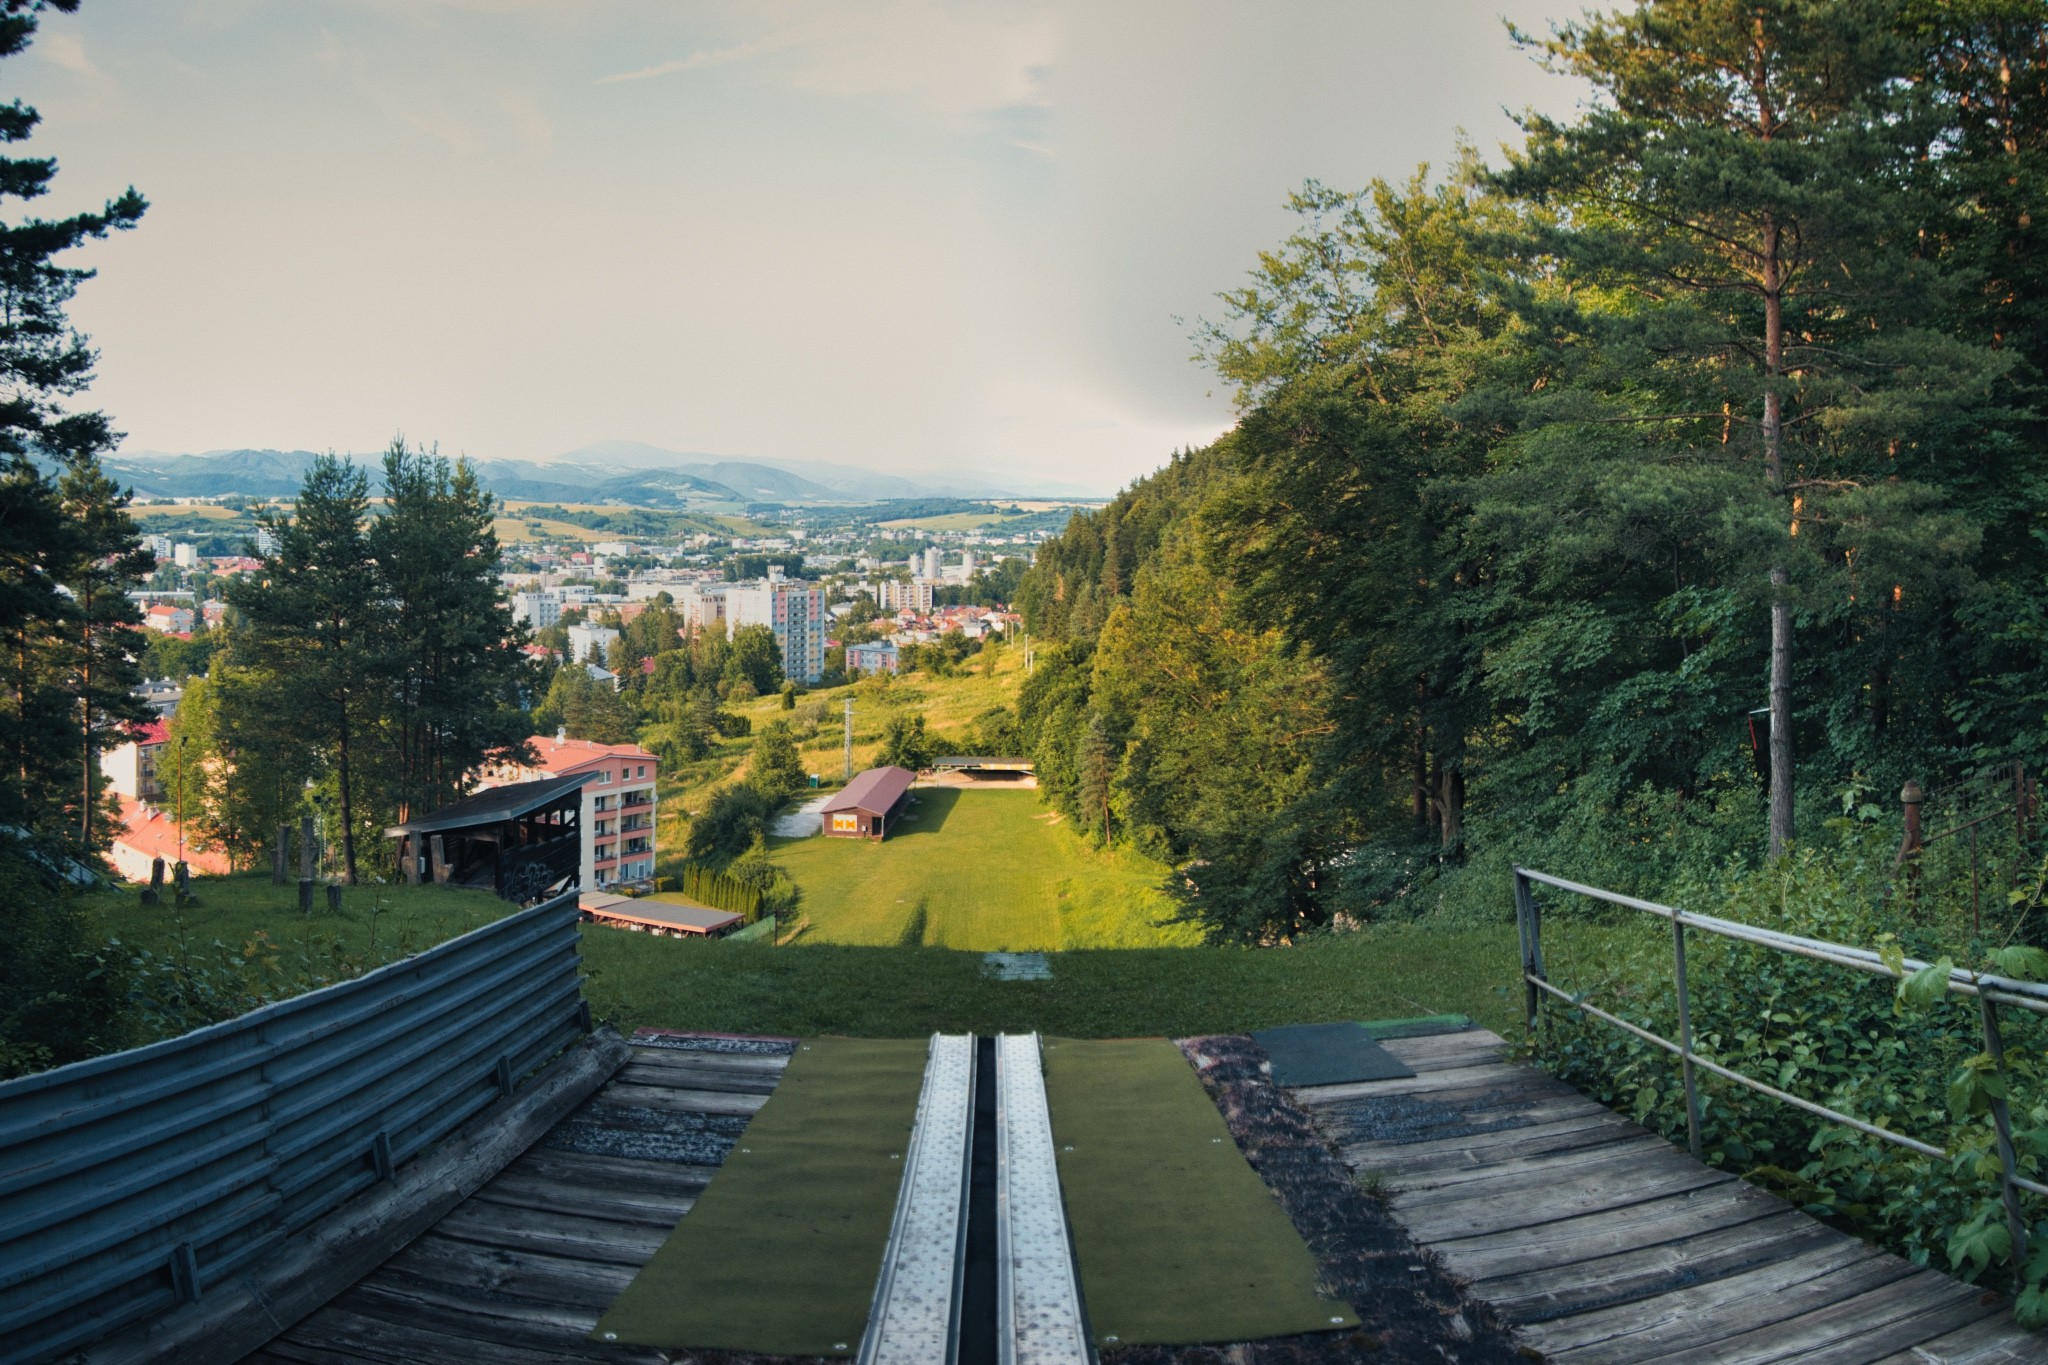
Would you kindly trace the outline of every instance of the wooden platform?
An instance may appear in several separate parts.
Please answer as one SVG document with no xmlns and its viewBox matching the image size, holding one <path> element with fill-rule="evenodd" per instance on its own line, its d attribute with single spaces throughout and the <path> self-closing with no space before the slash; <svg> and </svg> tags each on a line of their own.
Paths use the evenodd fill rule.
<svg viewBox="0 0 2048 1365">
<path fill-rule="evenodd" d="M 248 1359 L 249 1365 L 531 1365 L 555 1362 L 634 1362 L 662 1365 L 668 1357 L 654 1351 L 606 1346 L 586 1339 L 598 1318 L 689 1210 L 748 1117 L 765 1103 L 787 1063 L 786 1056 L 743 1055 L 638 1045 L 632 1058 L 599 1093 L 403 1252 Z"/>
<path fill-rule="evenodd" d="M 1418 1074 L 1414 1078 L 1291 1090 L 1361 1178 L 1382 1180 L 1410 1233 L 1507 1318 L 1530 1347 L 1559 1362 L 1801 1362 L 1807 1365 L 1982 1365 L 2048 1361 L 2048 1341 L 2015 1328 L 2004 1301 L 1828 1228 L 1768 1193 L 1693 1161 L 1686 1153 L 1531 1067 L 1503 1062 L 1501 1038 L 1474 1031 L 1385 1043 Z"/>
</svg>

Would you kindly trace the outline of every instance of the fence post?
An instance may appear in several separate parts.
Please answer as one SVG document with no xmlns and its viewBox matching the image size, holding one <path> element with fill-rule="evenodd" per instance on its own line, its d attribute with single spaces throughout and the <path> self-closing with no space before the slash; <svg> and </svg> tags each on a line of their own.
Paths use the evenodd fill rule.
<svg viewBox="0 0 2048 1365">
<path fill-rule="evenodd" d="M 2002 1170 L 2002 1197 L 2011 1245 L 2011 1256 L 2017 1285 L 2019 1269 L 2026 1261 L 2026 1225 L 2022 1216 L 2016 1179 L 2018 1174 L 2007 1100 L 2002 1094 L 1991 1099 L 1991 1107 Z M 2003 1078 L 2005 1072 L 2002 1039 L 1995 1006 L 1989 997 L 1979 994 L 1979 1004 L 1986 1050 Z"/>
<path fill-rule="evenodd" d="M 1904 819 L 1904 833 L 1894 866 L 1904 865 L 1923 848 L 1921 816 L 1925 793 L 1917 781 L 1909 779 L 1903 785 L 1900 795 Z"/>
<path fill-rule="evenodd" d="M 1695 1160 L 1703 1160 L 1700 1105 L 1693 1056 L 1693 1040 L 1689 1010 L 1689 991 L 1683 922 L 1674 910 L 1672 922 L 1681 1068 L 1685 1097 L 1689 1152 Z"/>
<path fill-rule="evenodd" d="M 1534 980 L 1544 977 L 1540 945 L 1540 911 L 1531 888 L 1522 870 L 1516 867 L 1514 887 L 1520 943 L 1527 1026 L 1532 1036 L 1538 1025 L 1541 994 Z"/>
</svg>

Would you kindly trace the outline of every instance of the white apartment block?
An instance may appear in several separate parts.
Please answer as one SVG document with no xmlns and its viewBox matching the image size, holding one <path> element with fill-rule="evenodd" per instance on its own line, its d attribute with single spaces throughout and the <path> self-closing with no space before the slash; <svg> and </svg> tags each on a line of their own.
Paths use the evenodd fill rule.
<svg viewBox="0 0 2048 1365">
<path fill-rule="evenodd" d="M 770 626 L 781 646 L 784 676 L 805 683 L 816 682 L 823 674 L 827 615 L 821 589 L 799 581 L 777 579 L 737 587 L 727 594 L 728 630 L 754 624 Z"/>
<path fill-rule="evenodd" d="M 579 662 L 595 661 L 601 665 L 608 663 L 611 644 L 620 639 L 620 631 L 613 628 L 595 625 L 584 622 L 569 626 L 566 632 L 569 643 L 572 661 Z"/>
<path fill-rule="evenodd" d="M 885 613 L 908 609 L 923 613 L 934 609 L 936 585 L 929 580 L 919 579 L 909 582 L 887 579 L 876 584 L 875 593 L 878 605 Z"/>
<path fill-rule="evenodd" d="M 534 630 L 544 629 L 558 623 L 562 608 L 559 595 L 550 590 L 517 593 L 512 596 L 512 611 L 515 620 L 524 623 Z"/>
</svg>

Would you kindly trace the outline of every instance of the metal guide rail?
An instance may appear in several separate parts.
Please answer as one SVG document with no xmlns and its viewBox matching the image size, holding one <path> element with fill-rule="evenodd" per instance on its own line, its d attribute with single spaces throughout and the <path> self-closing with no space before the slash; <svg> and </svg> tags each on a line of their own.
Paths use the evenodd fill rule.
<svg viewBox="0 0 2048 1365">
<path fill-rule="evenodd" d="M 972 1035 L 932 1035 L 930 1052 L 891 1231 L 868 1324 L 858 1355 L 861 1365 L 946 1365 L 955 1358 L 966 1236 L 969 1170 L 972 1153 L 975 1047 Z"/>
<path fill-rule="evenodd" d="M 999 1036 L 998 1048 L 998 1346 L 1002 1365 L 1086 1365 L 1090 1353 L 1062 1202 L 1038 1039 L 1035 1034 Z"/>
<path fill-rule="evenodd" d="M 1680 1059 L 1691 1155 L 1702 1159 L 1701 1114 L 1696 1073 L 1703 1070 L 1796 1108 L 1926 1156 L 1946 1159 L 1944 1149 L 1779 1089 L 1698 1054 L 1693 1048 L 1685 936 L 1687 928 L 1888 978 L 1900 976 L 1874 951 L 1791 934 L 1682 910 L 1517 866 L 1514 870 L 1517 922 L 1521 946 L 1526 1018 L 1532 1035 L 1539 1024 L 1541 999 L 1552 997 L 1675 1055 Z M 1672 926 L 1678 1038 L 1667 1038 L 1587 1002 L 1583 995 L 1565 991 L 1548 981 L 1542 954 L 1541 910 L 1533 889 L 1539 884 L 1668 919 Z M 1985 1052 L 2002 1067 L 2004 1049 L 1996 1008 L 2002 1005 L 2048 1015 L 2048 985 L 1952 967 L 1944 985 L 1953 993 L 1977 997 Z M 2027 1236 L 2018 1191 L 2048 1195 L 2048 1185 L 2019 1174 L 2007 1100 L 1997 1095 L 1990 1102 L 2001 1166 L 2002 1195 L 2015 1265 L 2024 1261 Z M 1901 966 L 1907 976 L 1931 965 L 1908 957 Z"/>
<path fill-rule="evenodd" d="M 1087 1365 L 1091 1359 L 1066 1225 L 1036 1035 L 1000 1035 L 994 1042 L 995 1123 L 978 1134 L 975 1120 L 976 1040 L 970 1035 L 934 1035 L 888 1244 L 858 1358 L 860 1365 L 953 1365 L 961 1356 L 973 1165 L 977 1143 L 993 1142 L 996 1177 L 994 1208 L 996 1251 L 995 1358 L 1004 1365 Z"/>
</svg>

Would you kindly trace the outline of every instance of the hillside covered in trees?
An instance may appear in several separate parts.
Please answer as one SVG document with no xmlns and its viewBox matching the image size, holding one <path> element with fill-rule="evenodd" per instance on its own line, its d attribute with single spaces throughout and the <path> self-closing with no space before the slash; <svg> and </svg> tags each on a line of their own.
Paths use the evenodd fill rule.
<svg viewBox="0 0 2048 1365">
<path fill-rule="evenodd" d="M 1101 838 L 1129 840 L 1184 869 L 1188 908 L 1216 938 L 1273 941 L 1317 925 L 1427 909 L 1503 913 L 1511 859 L 1645 891 L 1732 863 L 1750 866 L 1816 833 L 1848 788 L 1895 792 L 1903 779 L 2048 754 L 2048 453 L 2040 404 L 2048 343 L 2041 193 L 2048 170 L 2048 45 L 2039 4 L 1848 1 L 1794 5 L 1682 1 L 1515 37 L 1539 62 L 1590 82 L 1597 97 L 1575 122 L 1526 117 L 1519 148 L 1351 193 L 1310 182 L 1290 199 L 1301 224 L 1197 332 L 1199 354 L 1235 392 L 1241 421 L 1211 448 L 1187 452 L 1043 549 L 1020 597 L 1041 649 L 1019 713 L 1049 796 Z"/>
</svg>

